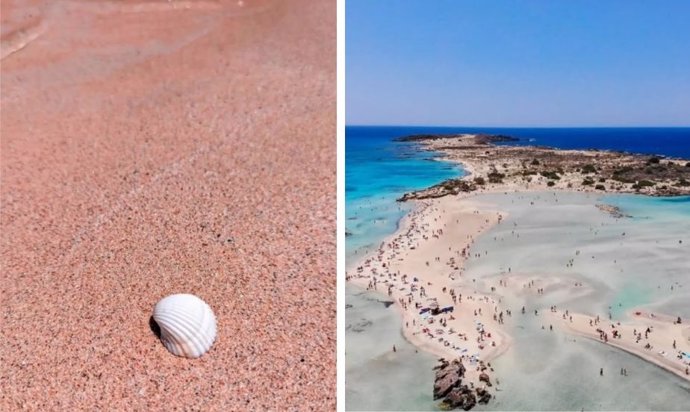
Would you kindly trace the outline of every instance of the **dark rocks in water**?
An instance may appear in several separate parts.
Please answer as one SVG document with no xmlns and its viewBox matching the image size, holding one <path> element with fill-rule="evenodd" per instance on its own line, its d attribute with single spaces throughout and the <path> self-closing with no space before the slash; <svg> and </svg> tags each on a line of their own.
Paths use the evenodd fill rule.
<svg viewBox="0 0 690 412">
<path fill-rule="evenodd" d="M 449 364 L 449 362 L 444 359 L 446 358 L 439 358 L 438 360 L 439 364 L 433 367 L 432 370 L 438 370 L 446 368 Z"/>
<path fill-rule="evenodd" d="M 435 371 L 435 380 L 433 390 L 433 400 L 443 399 L 439 407 L 445 410 L 457 409 L 470 410 L 479 402 L 486 403 L 491 399 L 491 396 L 485 388 L 476 388 L 476 395 L 468 385 L 462 384 L 466 369 L 460 360 L 454 360 L 450 362 L 443 359 L 439 359 L 439 364 L 433 368 Z M 488 375 L 482 374 L 486 376 L 486 381 L 488 381 Z"/>
<path fill-rule="evenodd" d="M 383 304 L 385 308 L 388 308 L 396 302 L 392 301 L 385 301 L 379 300 L 377 301 Z"/>
<path fill-rule="evenodd" d="M 623 213 L 619 207 L 611 205 L 605 204 L 596 204 L 595 206 L 602 211 L 606 213 L 609 213 L 612 217 L 617 218 L 631 218 L 632 216 Z"/>
<path fill-rule="evenodd" d="M 488 385 L 487 386 L 491 387 L 492 385 L 490 381 L 489 375 L 485 373 L 481 373 L 479 376 L 479 380 L 482 382 L 484 382 Z"/>
<path fill-rule="evenodd" d="M 487 404 L 491 398 L 492 396 L 486 389 L 482 388 L 476 388 L 476 392 L 478 399 L 478 403 L 483 404 Z"/>
<path fill-rule="evenodd" d="M 451 391 L 442 403 L 444 408 L 451 409 L 461 408 L 466 411 L 471 409 L 477 404 L 477 399 L 474 393 L 466 386 L 462 386 Z"/>
<path fill-rule="evenodd" d="M 442 364 L 434 368 L 436 371 L 435 376 L 435 380 L 438 381 L 443 379 L 448 376 L 455 377 L 464 377 L 465 369 L 462 363 L 455 361 L 451 363 L 444 360 L 440 363 Z"/>
<path fill-rule="evenodd" d="M 365 329 L 373 324 L 373 322 L 369 320 L 363 319 L 363 320 L 353 325 L 349 325 L 345 328 L 347 329 L 357 333 L 362 333 Z"/>
<path fill-rule="evenodd" d="M 461 378 L 451 374 L 447 374 L 442 379 L 438 379 L 434 382 L 433 395 L 433 400 L 444 398 L 454 389 L 461 384 Z"/>
<path fill-rule="evenodd" d="M 353 235 L 352 232 L 350 232 L 346 230 L 345 235 L 347 237 L 349 237 Z"/>
<path fill-rule="evenodd" d="M 451 390 L 460 386 L 465 373 L 465 368 L 460 361 L 456 360 L 449 362 L 444 359 L 439 360 L 440 364 L 434 368 L 436 370 L 433 394 L 433 399 L 435 400 L 445 397 Z"/>
</svg>

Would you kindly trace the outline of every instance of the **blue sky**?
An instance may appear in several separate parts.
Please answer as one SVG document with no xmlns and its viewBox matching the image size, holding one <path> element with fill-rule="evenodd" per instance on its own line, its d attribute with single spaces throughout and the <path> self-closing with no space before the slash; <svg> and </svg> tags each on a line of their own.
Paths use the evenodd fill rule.
<svg viewBox="0 0 690 412">
<path fill-rule="evenodd" d="M 690 126 L 690 0 L 638 1 L 551 0 L 515 1 L 459 0 L 429 1 L 346 0 L 346 123 L 353 125 L 574 126 Z"/>
</svg>

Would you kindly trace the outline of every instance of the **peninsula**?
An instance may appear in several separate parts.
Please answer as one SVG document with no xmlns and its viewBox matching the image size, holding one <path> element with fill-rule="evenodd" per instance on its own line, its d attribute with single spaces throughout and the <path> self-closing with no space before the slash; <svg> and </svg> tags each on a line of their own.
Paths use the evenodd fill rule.
<svg viewBox="0 0 690 412">
<path fill-rule="evenodd" d="M 613 193 L 636 193 L 655 196 L 673 196 L 690 194 L 690 161 L 686 160 L 602 150 L 564 150 L 545 147 L 495 145 L 499 142 L 513 142 L 519 139 L 502 135 L 413 135 L 399 138 L 399 141 L 418 142 L 430 150 L 443 153 L 447 160 L 460 162 L 469 175 L 463 178 L 447 180 L 424 190 L 405 194 L 400 200 L 435 198 L 462 192 L 545 190 L 599 191 Z"/>
</svg>

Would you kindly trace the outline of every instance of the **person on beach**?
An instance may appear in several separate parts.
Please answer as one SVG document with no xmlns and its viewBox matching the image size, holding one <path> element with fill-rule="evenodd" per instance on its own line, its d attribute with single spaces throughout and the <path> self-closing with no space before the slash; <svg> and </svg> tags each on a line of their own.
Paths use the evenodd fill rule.
<svg viewBox="0 0 690 412">
<path fill-rule="evenodd" d="M 603 368 L 600 368 L 600 376 L 603 376 Z"/>
</svg>

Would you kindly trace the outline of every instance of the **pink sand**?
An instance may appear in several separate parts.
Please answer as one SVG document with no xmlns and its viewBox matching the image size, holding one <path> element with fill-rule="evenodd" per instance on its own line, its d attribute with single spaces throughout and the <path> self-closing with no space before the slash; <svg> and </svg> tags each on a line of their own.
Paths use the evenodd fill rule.
<svg viewBox="0 0 690 412">
<path fill-rule="evenodd" d="M 78 409 L 141 410 L 335 409 L 336 324 L 335 281 L 335 1 L 245 1 L 241 7 L 235 2 L 208 2 L 183 10 L 109 2 L 32 2 L 41 12 L 41 33 L 2 60 L 1 175 L 1 245 L 0 410 L 74 410 Z M 197 294 L 212 306 L 218 319 L 219 337 L 210 351 L 197 361 L 174 357 L 155 337 L 148 324 L 154 304 L 165 295 L 183 292 Z M 3 21 L 35 27 L 34 15 L 23 18 L 18 2 L 2 2 Z M 12 30 L 3 30 L 3 46 L 12 44 Z"/>
</svg>

